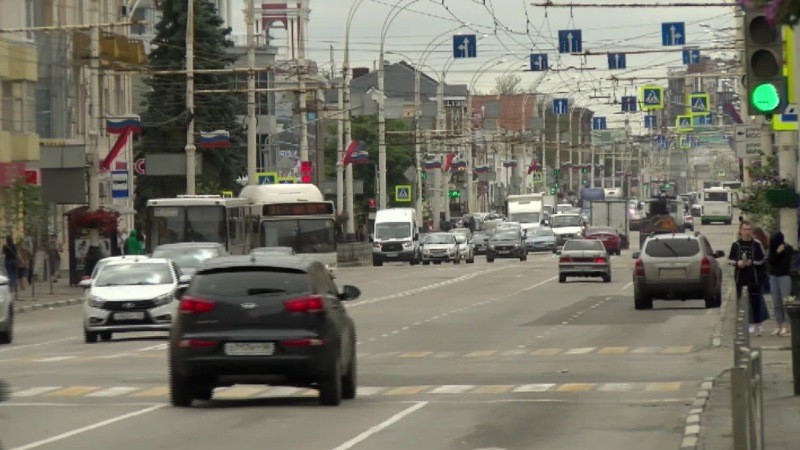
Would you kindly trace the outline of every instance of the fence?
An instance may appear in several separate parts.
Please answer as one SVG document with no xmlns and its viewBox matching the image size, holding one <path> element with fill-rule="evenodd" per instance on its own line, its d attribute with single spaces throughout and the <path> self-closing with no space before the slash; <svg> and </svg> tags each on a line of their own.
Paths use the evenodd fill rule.
<svg viewBox="0 0 800 450">
<path fill-rule="evenodd" d="M 764 450 L 763 382 L 762 371 L 762 355 L 760 349 L 753 350 L 750 345 L 749 321 L 750 313 L 749 288 L 744 286 L 740 295 L 736 298 L 736 308 L 734 342 L 734 366 L 730 369 L 731 383 L 733 431 L 734 450 Z"/>
<path fill-rule="evenodd" d="M 337 266 L 342 267 L 346 267 L 367 266 L 372 264 L 372 244 L 359 242 L 357 243 L 341 243 L 337 245 Z"/>
</svg>

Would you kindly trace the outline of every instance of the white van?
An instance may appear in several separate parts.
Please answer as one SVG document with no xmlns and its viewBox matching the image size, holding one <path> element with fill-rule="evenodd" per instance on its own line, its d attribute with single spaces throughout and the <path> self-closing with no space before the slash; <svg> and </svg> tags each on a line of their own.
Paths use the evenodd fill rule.
<svg viewBox="0 0 800 450">
<path fill-rule="evenodd" d="M 732 191 L 724 187 L 703 188 L 701 200 L 701 223 L 704 225 L 713 222 L 722 222 L 727 225 L 731 224 L 733 219 L 732 196 Z"/>
<path fill-rule="evenodd" d="M 419 247 L 419 227 L 417 222 L 415 208 L 391 208 L 377 211 L 374 225 L 372 249 L 373 266 L 382 266 L 384 261 L 405 261 L 416 266 L 421 260 L 421 253 Z"/>
</svg>

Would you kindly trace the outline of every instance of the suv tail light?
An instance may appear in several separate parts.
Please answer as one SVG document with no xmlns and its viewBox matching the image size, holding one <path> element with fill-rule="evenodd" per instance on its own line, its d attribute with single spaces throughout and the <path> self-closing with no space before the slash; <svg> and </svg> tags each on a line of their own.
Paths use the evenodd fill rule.
<svg viewBox="0 0 800 450">
<path fill-rule="evenodd" d="M 214 304 L 212 301 L 200 299 L 194 297 L 184 296 L 179 305 L 179 312 L 183 313 L 194 314 L 209 313 L 213 308 Z"/>
<path fill-rule="evenodd" d="M 597 257 L 594 259 L 594 263 L 599 264 L 603 264 L 607 262 L 606 258 L 602 257 Z"/>
<path fill-rule="evenodd" d="M 709 275 L 710 273 L 710 262 L 708 258 L 704 256 L 701 260 L 700 271 L 700 275 Z"/>
<path fill-rule="evenodd" d="M 563 257 L 563 256 L 559 258 L 559 263 L 567 263 L 572 262 L 571 258 L 569 257 Z"/>
<path fill-rule="evenodd" d="M 289 312 L 297 312 L 312 313 L 321 312 L 323 309 L 322 297 L 315 295 L 287 300 L 283 302 L 285 310 Z"/>
<path fill-rule="evenodd" d="M 634 275 L 637 276 L 644 276 L 645 274 L 644 265 L 641 259 L 637 259 L 636 261 L 635 259 L 634 270 Z"/>
</svg>

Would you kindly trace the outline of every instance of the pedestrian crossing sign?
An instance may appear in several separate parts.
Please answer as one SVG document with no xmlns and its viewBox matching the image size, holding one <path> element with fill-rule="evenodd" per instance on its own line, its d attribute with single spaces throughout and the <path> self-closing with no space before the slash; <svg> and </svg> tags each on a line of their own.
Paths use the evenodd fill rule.
<svg viewBox="0 0 800 450">
<path fill-rule="evenodd" d="M 693 93 L 688 96 L 689 113 L 704 113 L 709 111 L 709 98 L 708 94 L 704 93 Z"/>
<path fill-rule="evenodd" d="M 256 174 L 257 180 L 257 184 L 274 184 L 277 182 L 278 176 L 277 172 L 258 172 Z"/>
<path fill-rule="evenodd" d="M 664 104 L 663 95 L 663 88 L 659 86 L 654 86 L 651 85 L 647 86 L 641 86 L 639 89 L 639 101 L 642 110 L 654 110 L 663 109 Z"/>
<path fill-rule="evenodd" d="M 541 181 L 541 172 L 535 171 L 533 173 L 533 181 Z"/>
<path fill-rule="evenodd" d="M 411 185 L 396 185 L 395 188 L 395 202 L 411 202 Z"/>
<path fill-rule="evenodd" d="M 692 115 L 677 115 L 676 118 L 676 122 L 675 127 L 677 132 L 690 132 L 693 130 L 692 123 Z"/>
</svg>

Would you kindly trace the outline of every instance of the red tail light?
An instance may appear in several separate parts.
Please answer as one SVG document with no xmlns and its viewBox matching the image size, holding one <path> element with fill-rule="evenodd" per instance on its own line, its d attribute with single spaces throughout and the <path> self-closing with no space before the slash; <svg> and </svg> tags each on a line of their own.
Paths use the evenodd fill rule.
<svg viewBox="0 0 800 450">
<path fill-rule="evenodd" d="M 637 276 L 644 276 L 645 274 L 644 265 L 641 259 L 637 259 L 636 261 L 635 259 L 634 271 L 634 275 Z"/>
<path fill-rule="evenodd" d="M 705 257 L 704 256 L 701 260 L 700 273 L 702 275 L 709 275 L 710 273 L 710 261 Z"/>
<path fill-rule="evenodd" d="M 207 313 L 212 310 L 214 305 L 212 301 L 204 300 L 192 297 L 185 296 L 180 302 L 179 306 L 179 310 L 181 313 L 196 314 Z"/>
<path fill-rule="evenodd" d="M 607 262 L 606 258 L 602 257 L 597 257 L 594 259 L 594 263 L 599 264 L 603 264 Z"/>
<path fill-rule="evenodd" d="M 319 296 L 314 295 L 314 296 L 303 297 L 284 301 L 284 308 L 290 312 L 297 312 L 312 313 L 321 312 L 323 308 L 322 298 Z"/>
<path fill-rule="evenodd" d="M 319 346 L 324 345 L 324 341 L 320 339 L 316 339 L 306 338 L 307 339 L 285 340 L 280 342 L 282 346 L 287 347 L 296 347 Z"/>
<path fill-rule="evenodd" d="M 189 339 L 179 341 L 179 347 L 190 348 L 207 348 L 212 347 L 217 344 L 215 341 L 201 340 Z"/>
<path fill-rule="evenodd" d="M 571 258 L 569 257 L 560 257 L 559 259 L 559 263 L 567 263 L 572 262 Z"/>
</svg>

